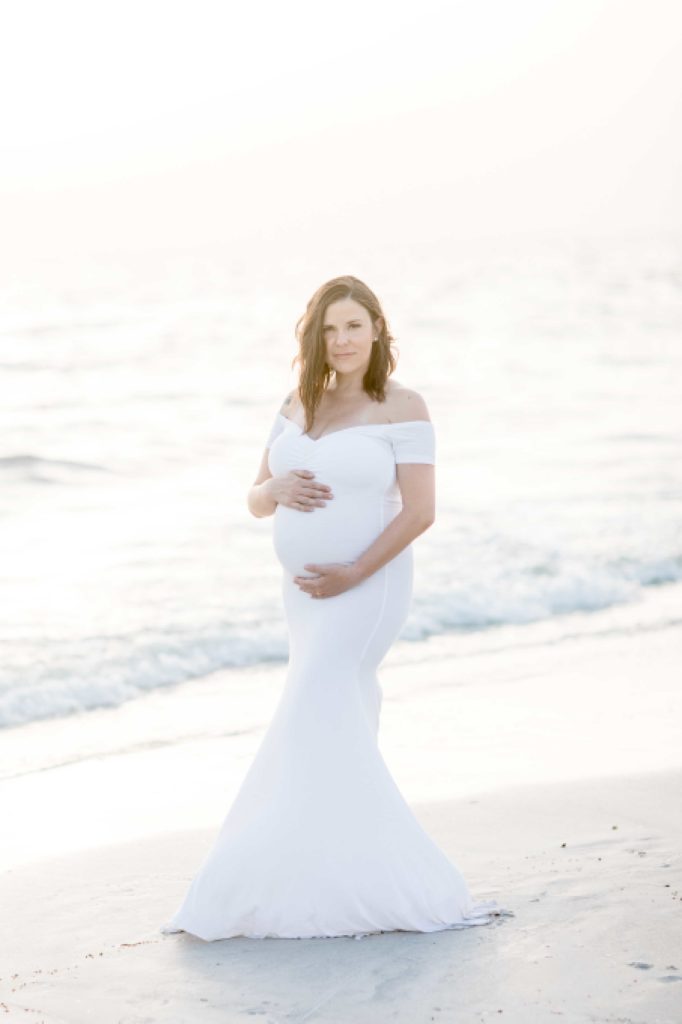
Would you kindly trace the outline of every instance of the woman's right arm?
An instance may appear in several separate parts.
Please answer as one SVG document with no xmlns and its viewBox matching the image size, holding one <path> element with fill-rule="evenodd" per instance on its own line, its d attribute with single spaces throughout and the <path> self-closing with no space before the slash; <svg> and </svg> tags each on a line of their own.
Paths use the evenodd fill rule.
<svg viewBox="0 0 682 1024">
<path fill-rule="evenodd" d="M 272 481 L 275 479 L 270 472 L 268 464 L 268 457 L 269 449 L 265 448 L 258 474 L 248 493 L 247 500 L 249 510 L 255 517 L 264 517 L 274 514 L 278 503 L 272 493 Z"/>
<path fill-rule="evenodd" d="M 331 489 L 328 485 L 313 483 L 314 473 L 308 470 L 293 470 L 286 474 L 274 478 L 270 471 L 268 458 L 269 449 L 265 448 L 257 476 L 248 493 L 247 502 L 250 512 L 256 517 L 266 517 L 274 514 L 278 504 L 284 504 L 299 511 L 312 511 L 317 506 L 324 506 L 327 499 L 332 498 Z M 285 400 L 280 411 L 283 416 L 290 407 L 294 391 Z"/>
</svg>

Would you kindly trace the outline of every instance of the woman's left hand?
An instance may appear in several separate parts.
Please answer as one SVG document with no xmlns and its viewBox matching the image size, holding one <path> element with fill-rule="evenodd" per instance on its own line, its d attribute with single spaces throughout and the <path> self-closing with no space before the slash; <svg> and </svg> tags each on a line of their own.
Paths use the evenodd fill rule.
<svg viewBox="0 0 682 1024">
<path fill-rule="evenodd" d="M 340 594 L 354 586 L 359 582 L 353 564 L 334 563 L 324 565 L 306 564 L 303 568 L 307 571 L 319 574 L 314 578 L 295 576 L 294 581 L 300 589 L 316 598 L 332 597 Z"/>
</svg>

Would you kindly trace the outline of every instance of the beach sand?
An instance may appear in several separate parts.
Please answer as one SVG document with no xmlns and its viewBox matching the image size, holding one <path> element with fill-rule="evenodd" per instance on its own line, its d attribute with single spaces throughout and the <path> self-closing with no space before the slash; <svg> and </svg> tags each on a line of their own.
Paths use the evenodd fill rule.
<svg viewBox="0 0 682 1024">
<path fill-rule="evenodd" d="M 391 933 L 354 938 L 297 940 L 233 938 L 208 944 L 187 934 L 161 935 L 158 928 L 171 916 L 216 832 L 262 737 L 283 682 L 283 666 L 220 673 L 113 708 L 8 730 L 0 754 L 0 810 L 3 824 L 0 869 L 0 1020 L 137 1024 L 144 1022 L 363 1022 L 498 1021 L 539 1024 L 546 1021 L 680 1024 L 682 1013 L 682 629 L 675 610 L 682 609 L 682 587 L 650 588 L 643 603 L 582 616 L 407 645 L 383 667 L 382 753 L 423 826 L 460 868 L 476 898 L 493 898 L 514 913 L 487 926 L 435 934 Z"/>
</svg>

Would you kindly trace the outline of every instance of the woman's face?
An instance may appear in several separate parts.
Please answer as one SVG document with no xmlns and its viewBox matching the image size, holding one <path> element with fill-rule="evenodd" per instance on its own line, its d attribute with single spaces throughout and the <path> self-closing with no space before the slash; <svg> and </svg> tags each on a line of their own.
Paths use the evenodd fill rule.
<svg viewBox="0 0 682 1024">
<path fill-rule="evenodd" d="M 328 304 L 325 314 L 323 324 L 327 361 L 331 368 L 343 374 L 365 369 L 369 363 L 373 341 L 378 332 L 366 308 L 355 300 L 347 298 Z"/>
</svg>

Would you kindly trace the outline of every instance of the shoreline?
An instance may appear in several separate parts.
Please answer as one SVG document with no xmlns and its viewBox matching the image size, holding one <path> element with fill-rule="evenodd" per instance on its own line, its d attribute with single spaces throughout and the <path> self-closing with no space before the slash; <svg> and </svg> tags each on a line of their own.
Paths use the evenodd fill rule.
<svg viewBox="0 0 682 1024">
<path fill-rule="evenodd" d="M 286 661 L 220 669 L 205 676 L 154 689 L 116 705 L 77 711 L 70 715 L 35 720 L 0 729 L 0 786 L 8 779 L 93 758 L 122 755 L 157 745 L 169 745 L 197 738 L 224 738 L 267 728 L 287 668 Z M 386 704 L 424 683 L 415 681 L 414 666 L 425 668 L 437 681 L 443 674 L 438 664 L 445 660 L 466 666 L 466 679 L 458 668 L 449 675 L 453 686 L 476 684 L 480 677 L 486 678 L 487 667 L 479 670 L 475 661 L 500 655 L 516 658 L 538 648 L 557 649 L 561 645 L 632 636 L 682 628 L 682 582 L 646 588 L 640 601 L 615 605 L 592 612 L 573 612 L 529 623 L 507 624 L 480 629 L 439 634 L 423 640 L 396 643 L 378 670 Z M 217 716 L 225 725 L 216 727 Z M 216 706 L 225 714 L 216 715 Z"/>
<path fill-rule="evenodd" d="M 512 785 L 558 782 L 682 767 L 682 716 L 673 713 L 680 703 L 679 667 L 682 662 L 682 628 L 660 622 L 660 605 L 620 609 L 620 622 L 604 612 L 590 634 L 549 625 L 492 636 L 443 637 L 414 647 L 412 660 L 384 665 L 378 674 L 383 693 L 379 749 L 407 800 L 415 804 L 472 796 Z M 109 709 L 18 727 L 5 735 L 0 754 L 0 812 L 13 826 L 0 844 L 0 871 L 24 863 L 178 829 L 218 827 L 231 803 L 270 722 L 284 682 L 285 665 L 238 671 L 230 670 Z M 682 586 L 660 596 L 672 606 L 682 592 Z M 85 805 L 92 809 L 85 820 L 80 811 Z"/>
</svg>

